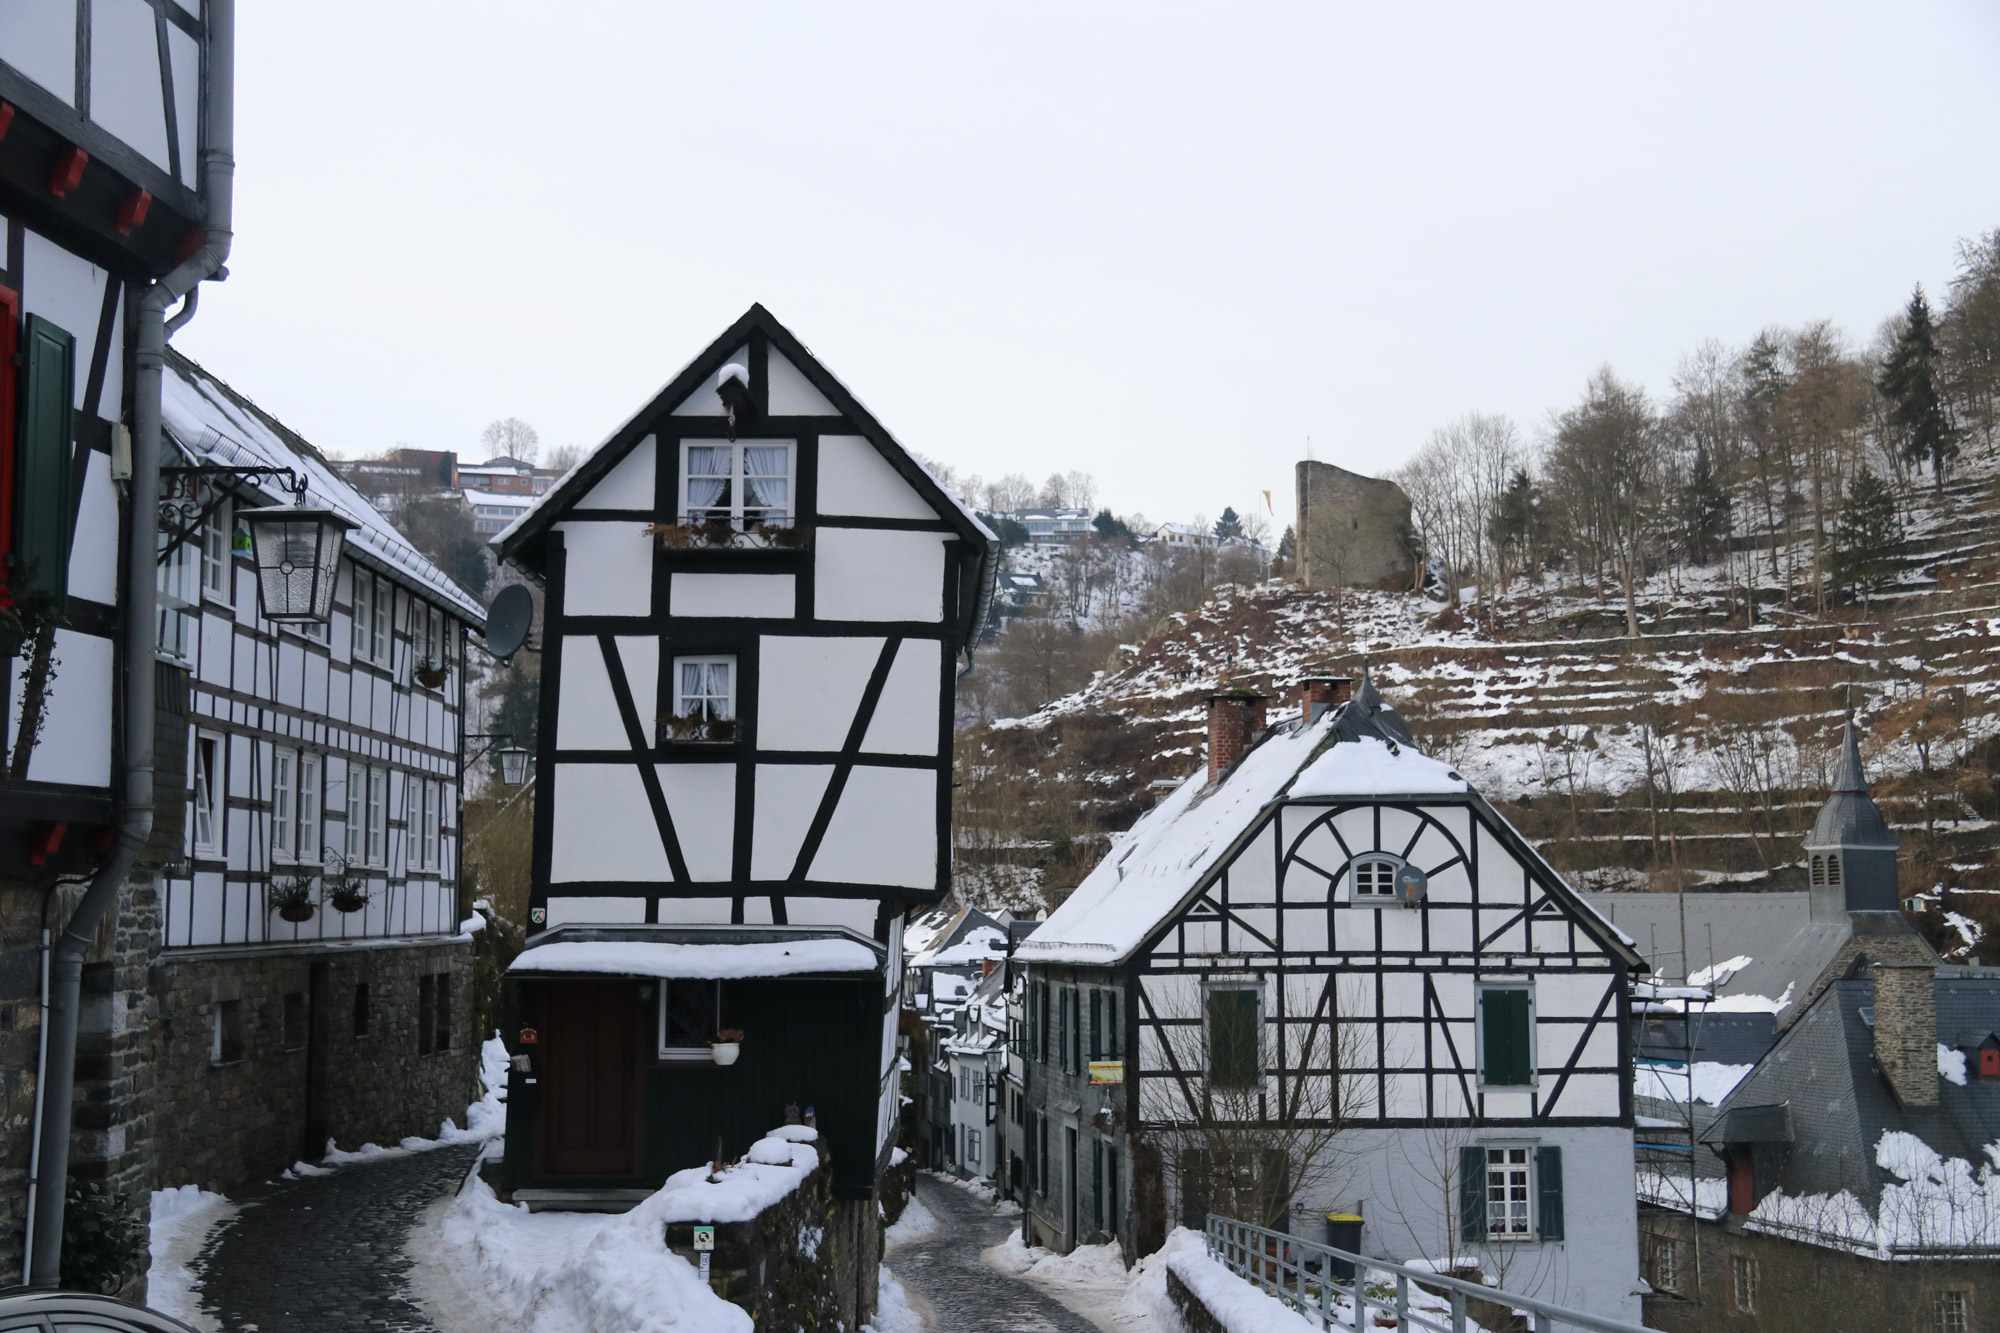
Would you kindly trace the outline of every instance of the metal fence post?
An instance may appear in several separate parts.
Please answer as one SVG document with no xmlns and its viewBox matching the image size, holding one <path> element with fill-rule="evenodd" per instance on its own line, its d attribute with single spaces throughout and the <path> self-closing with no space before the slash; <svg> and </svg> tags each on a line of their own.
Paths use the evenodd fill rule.
<svg viewBox="0 0 2000 1333">
<path fill-rule="evenodd" d="M 1463 1292 L 1454 1289 L 1451 1293 L 1452 1333 L 1465 1333 L 1467 1317 L 1466 1306 L 1466 1298 Z"/>
<path fill-rule="evenodd" d="M 1396 1282 L 1396 1315 L 1399 1328 L 1409 1328 L 1409 1297 L 1408 1292 L 1409 1280 L 1406 1275 L 1398 1274 Z"/>
<path fill-rule="evenodd" d="M 1320 1322 L 1322 1330 L 1330 1329 L 1333 1323 L 1331 1257 L 1328 1253 L 1322 1252 L 1319 1280 L 1319 1302 Z"/>
</svg>

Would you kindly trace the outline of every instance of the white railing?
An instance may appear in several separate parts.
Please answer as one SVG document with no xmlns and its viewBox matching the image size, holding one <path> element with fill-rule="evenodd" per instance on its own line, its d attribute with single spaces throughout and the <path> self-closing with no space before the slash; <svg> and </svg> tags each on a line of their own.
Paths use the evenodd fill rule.
<svg viewBox="0 0 2000 1333">
<path fill-rule="evenodd" d="M 1650 1333 L 1643 1326 L 1574 1310 L 1527 1296 L 1355 1253 L 1211 1214 L 1204 1228 L 1208 1253 L 1230 1271 L 1329 1330 L 1351 1329 L 1371 1333 L 1375 1327 L 1424 1330 L 1428 1333 L 1468 1333 L 1467 1301 L 1476 1300 L 1530 1314 L 1534 1333 L 1552 1333 L 1562 1327 L 1597 1333 Z M 1412 1284 L 1429 1289 L 1449 1310 L 1412 1304 Z M 1334 1277 L 1334 1264 L 1352 1265 L 1352 1280 Z M 1371 1312 L 1383 1317 L 1380 1326 L 1372 1323 Z"/>
</svg>

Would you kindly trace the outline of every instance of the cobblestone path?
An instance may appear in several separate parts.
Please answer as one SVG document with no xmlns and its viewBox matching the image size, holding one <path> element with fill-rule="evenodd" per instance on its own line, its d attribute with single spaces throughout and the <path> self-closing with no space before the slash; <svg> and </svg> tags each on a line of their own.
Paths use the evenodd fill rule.
<svg viewBox="0 0 2000 1333">
<path fill-rule="evenodd" d="M 196 1264 L 202 1275 L 202 1303 L 230 1333 L 253 1328 L 259 1333 L 432 1333 L 433 1326 L 406 1296 L 403 1240 L 420 1213 L 438 1197 L 457 1188 L 469 1169 L 479 1145 L 462 1145 L 341 1167 L 332 1174 L 281 1182 L 242 1196 L 243 1212 L 220 1229 Z"/>
<path fill-rule="evenodd" d="M 937 1333 L 1098 1333 L 1098 1327 L 1023 1281 L 982 1263 L 981 1251 L 1004 1240 L 1020 1219 L 994 1215 L 992 1208 L 965 1190 L 918 1175 L 915 1192 L 941 1223 L 936 1236 L 894 1250 L 885 1261 Z"/>
</svg>

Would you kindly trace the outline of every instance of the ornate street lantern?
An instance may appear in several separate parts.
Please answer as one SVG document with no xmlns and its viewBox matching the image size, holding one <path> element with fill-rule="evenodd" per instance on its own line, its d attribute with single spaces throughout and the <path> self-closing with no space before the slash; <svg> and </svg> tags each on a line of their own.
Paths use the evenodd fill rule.
<svg viewBox="0 0 2000 1333">
<path fill-rule="evenodd" d="M 356 525 L 329 509 L 291 505 L 239 510 L 236 517 L 248 527 L 258 574 L 260 609 L 264 618 L 275 623 L 325 623 L 330 619 L 333 595 L 346 531 Z"/>
<path fill-rule="evenodd" d="M 518 786 L 526 782 L 528 762 L 531 754 L 527 749 L 515 746 L 506 746 L 498 750 L 503 784 L 510 786 Z"/>
</svg>

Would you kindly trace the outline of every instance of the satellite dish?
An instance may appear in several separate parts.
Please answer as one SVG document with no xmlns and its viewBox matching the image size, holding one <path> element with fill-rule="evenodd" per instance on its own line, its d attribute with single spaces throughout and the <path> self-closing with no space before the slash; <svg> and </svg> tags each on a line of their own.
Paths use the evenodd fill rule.
<svg viewBox="0 0 2000 1333">
<path fill-rule="evenodd" d="M 527 586 L 512 584 L 502 589 L 493 600 L 487 612 L 486 638 L 488 651 L 495 657 L 503 661 L 512 657 L 526 642 L 533 620 L 533 602 Z"/>
</svg>

